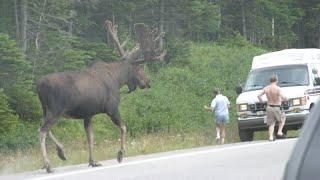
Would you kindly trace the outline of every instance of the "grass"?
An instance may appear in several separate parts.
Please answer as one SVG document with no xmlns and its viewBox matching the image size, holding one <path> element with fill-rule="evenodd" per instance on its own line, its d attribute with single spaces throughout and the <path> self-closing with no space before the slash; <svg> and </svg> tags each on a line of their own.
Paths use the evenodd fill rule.
<svg viewBox="0 0 320 180">
<path fill-rule="evenodd" d="M 212 146 L 216 145 L 215 140 L 215 131 L 213 126 L 201 132 L 182 134 L 151 134 L 134 139 L 128 138 L 126 144 L 126 157 L 146 154 L 176 150 L 190 148 L 205 146 Z M 40 147 L 38 147 L 23 151 L 17 151 L 13 153 L 0 153 L 0 174 L 6 174 L 37 170 L 43 166 L 42 157 Z M 88 163 L 88 155 L 87 144 L 85 141 L 67 145 L 65 145 L 65 149 L 67 157 L 67 161 L 63 161 L 58 158 L 52 142 L 48 141 L 48 153 L 52 163 L 53 167 L 73 165 L 84 163 Z M 94 150 L 95 159 L 99 161 L 115 159 L 120 146 L 120 140 L 106 140 L 102 143 L 96 144 Z M 227 133 L 226 143 L 234 143 L 239 141 L 237 133 L 233 131 Z M 265 131 L 255 133 L 255 137 L 254 140 L 260 140 L 267 139 L 267 132 Z M 288 137 L 298 137 L 298 132 L 296 131 L 288 131 Z M 232 127 L 228 127 L 229 131 Z"/>
<path fill-rule="evenodd" d="M 245 80 L 251 64 L 252 57 L 262 53 L 263 49 L 251 47 L 228 47 L 211 44 L 191 44 L 190 56 L 186 59 L 182 58 L 180 62 L 161 69 L 155 73 L 151 73 L 152 90 L 139 90 L 129 95 L 125 93 L 121 94 L 120 112 L 128 131 L 126 146 L 126 156 L 132 156 L 195 147 L 214 145 L 215 131 L 212 113 L 204 112 L 203 105 L 211 103 L 213 86 L 223 88 L 223 94 L 229 97 L 232 105 L 226 143 L 239 142 L 235 104 L 236 96 L 234 89 L 237 85 Z M 86 139 L 82 122 L 61 120 L 53 127 L 54 135 L 64 143 L 68 161 L 61 161 L 56 155 L 55 148 L 49 140 L 48 151 L 53 167 L 84 163 L 88 163 L 88 153 Z M 18 149 L 14 152 L 8 153 L 0 153 L 0 173 L 12 173 L 36 170 L 42 167 L 42 155 L 38 142 L 37 127 L 23 132 L 30 135 L 26 139 L 36 144 L 26 151 Z M 120 146 L 119 137 L 119 131 L 106 115 L 96 116 L 94 122 L 95 140 L 96 144 L 94 149 L 95 159 L 99 161 L 111 159 L 115 159 Z M 255 140 L 267 139 L 267 132 L 260 132 L 255 134 Z"/>
<path fill-rule="evenodd" d="M 215 140 L 215 134 L 214 127 L 211 127 L 206 130 L 198 133 L 176 134 L 151 134 L 134 139 L 128 138 L 126 144 L 126 157 L 138 155 L 182 149 L 206 146 L 216 145 Z M 13 153 L 0 153 L 0 174 L 6 174 L 37 170 L 42 167 L 42 154 L 39 146 L 37 147 L 23 151 L 17 151 Z M 68 145 L 65 145 L 65 149 L 67 157 L 67 161 L 62 161 L 57 157 L 55 148 L 52 142 L 48 141 L 48 154 L 53 166 L 54 167 L 72 165 L 84 163 L 88 163 L 88 156 L 87 143 L 84 141 Z M 120 140 L 110 140 L 106 139 L 103 143 L 96 144 L 94 150 L 95 159 L 99 161 L 115 159 L 120 146 Z M 236 134 L 236 132 L 230 132 L 227 137 L 226 143 L 233 143 L 238 141 Z"/>
</svg>

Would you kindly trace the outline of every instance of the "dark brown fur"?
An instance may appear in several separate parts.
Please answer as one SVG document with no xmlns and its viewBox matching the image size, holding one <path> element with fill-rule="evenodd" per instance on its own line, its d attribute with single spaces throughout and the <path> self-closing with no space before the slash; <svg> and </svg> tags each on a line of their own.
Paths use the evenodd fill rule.
<svg viewBox="0 0 320 180">
<path fill-rule="evenodd" d="M 89 165 L 94 166 L 100 165 L 94 161 L 92 150 L 93 148 L 93 137 L 91 119 L 94 115 L 101 113 L 105 113 L 110 116 L 111 120 L 120 128 L 121 136 L 121 148 L 118 154 L 118 161 L 121 162 L 124 152 L 124 146 L 125 126 L 122 124 L 118 108 L 120 101 L 120 92 L 119 90 L 122 86 L 127 85 L 130 93 L 138 87 L 142 89 L 149 88 L 149 79 L 141 69 L 136 65 L 132 64 L 127 61 L 120 61 L 110 63 L 102 62 L 98 62 L 91 66 L 91 67 L 81 71 L 63 72 L 50 74 L 40 78 L 37 84 L 37 92 L 42 105 L 44 116 L 44 123 L 40 130 L 40 137 L 45 164 L 44 162 L 44 167 L 48 172 L 52 172 L 49 160 L 47 157 L 45 146 L 45 138 L 47 133 L 49 132 L 49 136 L 53 139 L 57 147 L 59 157 L 66 160 L 63 150 L 62 144 L 56 139 L 55 139 L 50 130 L 51 126 L 56 123 L 57 119 L 62 116 L 78 119 L 84 119 L 84 126 L 86 130 L 89 146 Z"/>
</svg>

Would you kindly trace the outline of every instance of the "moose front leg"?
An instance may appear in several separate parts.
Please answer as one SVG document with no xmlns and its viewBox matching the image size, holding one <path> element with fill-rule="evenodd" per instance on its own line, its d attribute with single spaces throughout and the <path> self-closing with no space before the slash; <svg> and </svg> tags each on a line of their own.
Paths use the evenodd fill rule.
<svg viewBox="0 0 320 180">
<path fill-rule="evenodd" d="M 49 159 L 47 155 L 46 142 L 46 136 L 51 127 L 55 122 L 55 120 L 54 119 L 47 116 L 46 118 L 45 116 L 45 122 L 40 129 L 39 136 L 40 136 L 40 140 L 41 148 L 43 156 L 44 164 L 43 169 L 46 169 L 47 173 L 51 173 L 53 172 L 53 168 L 52 170 L 51 165 Z"/>
<path fill-rule="evenodd" d="M 50 129 L 49 131 L 49 137 L 52 139 L 56 146 L 57 154 L 60 159 L 65 161 L 66 159 L 65 153 L 63 149 L 63 145 L 55 138 Z"/>
<path fill-rule="evenodd" d="M 124 125 L 120 123 L 120 127 L 121 141 L 121 148 L 119 152 L 118 153 L 117 160 L 120 164 L 122 161 L 124 156 L 125 150 L 125 145 L 124 145 L 125 143 L 126 129 L 125 125 Z"/>
<path fill-rule="evenodd" d="M 118 152 L 117 159 L 118 162 L 121 163 L 123 159 L 125 152 L 125 140 L 126 132 L 126 128 L 124 124 L 122 124 L 119 112 L 117 109 L 116 111 L 111 114 L 107 114 L 111 117 L 111 120 L 119 127 L 120 131 L 121 138 L 120 139 L 120 143 L 121 143 L 120 147 L 120 151 Z"/>
<path fill-rule="evenodd" d="M 89 166 L 95 167 L 100 166 L 102 165 L 94 161 L 93 154 L 93 138 L 94 138 L 93 134 L 91 118 L 87 118 L 89 119 L 84 119 L 84 125 L 87 137 L 88 144 L 89 148 Z"/>
</svg>

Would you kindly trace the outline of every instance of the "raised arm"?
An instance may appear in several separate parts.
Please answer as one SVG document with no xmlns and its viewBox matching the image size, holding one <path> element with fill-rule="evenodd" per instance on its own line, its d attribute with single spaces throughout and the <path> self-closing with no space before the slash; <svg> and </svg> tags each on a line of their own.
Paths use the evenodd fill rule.
<svg viewBox="0 0 320 180">
<path fill-rule="evenodd" d="M 204 106 L 205 110 L 210 111 L 214 111 L 214 110 L 216 103 L 215 99 L 213 99 L 211 103 L 210 107 L 206 106 L 207 105 Z"/>
<path fill-rule="evenodd" d="M 207 106 L 206 104 L 204 107 L 204 109 L 207 111 L 213 111 L 213 109 L 212 108 Z"/>
<path fill-rule="evenodd" d="M 231 109 L 231 104 L 228 98 L 226 96 L 226 98 L 228 109 Z"/>
</svg>

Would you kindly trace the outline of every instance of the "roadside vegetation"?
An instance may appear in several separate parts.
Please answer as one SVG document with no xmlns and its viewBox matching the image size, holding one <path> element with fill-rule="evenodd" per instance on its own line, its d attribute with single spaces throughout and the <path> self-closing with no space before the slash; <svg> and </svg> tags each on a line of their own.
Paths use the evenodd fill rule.
<svg viewBox="0 0 320 180">
<path fill-rule="evenodd" d="M 126 48 L 130 49 L 136 43 L 134 23 L 144 23 L 151 27 L 157 27 L 167 34 L 159 43 L 160 48 L 169 51 L 163 62 L 147 63 L 143 65 L 145 70 L 151 77 L 151 90 L 138 90 L 128 95 L 126 86 L 121 91 L 120 114 L 127 127 L 127 156 L 199 146 L 212 145 L 215 133 L 213 114 L 203 110 L 205 105 L 209 105 L 212 99 L 212 89 L 219 86 L 232 103 L 231 122 L 228 128 L 227 143 L 239 141 L 235 114 L 236 86 L 245 81 L 253 56 L 269 51 L 288 48 L 319 47 L 320 32 L 316 25 L 319 18 L 313 14 L 318 14 L 320 7 L 319 2 L 306 2 L 302 0 L 289 0 L 281 2 L 274 0 L 231 1 L 203 0 L 93 0 L 87 1 L 81 0 L 1 0 L 0 5 L 0 173 L 40 169 L 42 159 L 39 143 L 39 128 L 42 123 L 42 112 L 35 88 L 35 84 L 40 77 L 49 73 L 76 70 L 80 70 L 96 61 L 108 61 L 121 60 L 115 50 L 115 45 L 105 27 L 105 20 L 110 20 L 119 25 L 118 30 L 119 39 L 123 41 L 129 37 Z M 54 135 L 65 145 L 69 160 L 65 162 L 57 160 L 52 142 L 48 140 L 49 153 L 55 165 L 67 165 L 87 162 L 87 154 L 86 137 L 82 120 L 67 120 L 62 118 L 53 128 Z M 106 115 L 98 115 L 93 120 L 97 160 L 115 158 L 119 145 L 119 131 Z M 265 138 L 262 132 L 256 138 Z"/>
<path fill-rule="evenodd" d="M 235 101 L 236 97 L 235 88 L 237 84 L 244 81 L 250 68 L 252 57 L 265 52 L 265 50 L 252 46 L 240 37 L 237 39 L 229 40 L 224 43 L 203 43 L 181 42 L 172 43 L 169 50 L 174 51 L 172 60 L 168 63 L 160 62 L 156 64 L 144 65 L 151 78 L 151 88 L 147 90 L 139 90 L 128 95 L 126 87 L 121 90 L 122 97 L 120 106 L 121 116 L 127 127 L 127 155 L 144 154 L 191 147 L 210 145 L 214 144 L 215 132 L 213 114 L 209 112 L 204 111 L 203 106 L 211 103 L 213 87 L 218 87 L 222 89 L 224 94 L 228 96 L 232 102 L 231 121 L 228 130 L 227 142 L 239 142 L 235 112 Z M 28 170 L 34 170 L 40 168 L 42 160 L 38 139 L 38 129 L 41 123 L 41 113 L 35 113 L 32 120 L 20 120 L 12 111 L 3 109 L 8 119 L 0 122 L 16 123 L 15 128 L 1 134 L 1 151 L 0 168 L 4 172 Z M 57 138 L 61 140 L 66 148 L 69 159 L 65 162 L 58 160 L 52 142 L 48 139 L 49 153 L 56 165 L 66 165 L 86 162 L 88 157 L 85 133 L 82 120 L 72 120 L 60 119 L 58 123 L 53 127 L 53 131 Z M 119 130 L 106 115 L 101 114 L 94 118 L 95 151 L 98 160 L 110 159 L 115 158 L 119 142 Z M 9 97 L 2 95 L 2 100 L 4 104 L 1 108 L 8 108 Z M 31 105 L 38 108 L 39 103 L 34 93 L 30 98 L 34 101 Z M 231 41 L 235 41 L 239 44 L 234 46 Z M 2 127 L 9 126 L 3 123 Z"/>
</svg>

